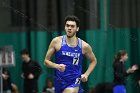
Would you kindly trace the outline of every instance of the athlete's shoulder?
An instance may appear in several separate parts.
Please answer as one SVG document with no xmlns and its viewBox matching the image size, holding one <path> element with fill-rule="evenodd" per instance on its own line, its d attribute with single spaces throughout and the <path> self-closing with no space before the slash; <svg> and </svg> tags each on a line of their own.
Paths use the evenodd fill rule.
<svg viewBox="0 0 140 93">
<path fill-rule="evenodd" d="M 83 54 L 85 54 L 89 52 L 90 51 L 92 51 L 92 48 L 91 47 L 88 43 L 83 40 L 82 41 L 82 50 Z"/>
<path fill-rule="evenodd" d="M 58 36 L 52 39 L 53 44 L 54 43 L 60 42 L 62 40 L 62 36 Z"/>
<path fill-rule="evenodd" d="M 78 39 L 82 41 L 81 44 L 82 42 L 82 48 L 89 47 L 91 46 L 85 41 L 80 38 Z M 77 36 L 77 38 L 78 38 L 78 37 Z"/>
<path fill-rule="evenodd" d="M 82 41 L 82 47 L 85 48 L 89 48 L 90 46 L 88 43 L 83 40 Z"/>
</svg>

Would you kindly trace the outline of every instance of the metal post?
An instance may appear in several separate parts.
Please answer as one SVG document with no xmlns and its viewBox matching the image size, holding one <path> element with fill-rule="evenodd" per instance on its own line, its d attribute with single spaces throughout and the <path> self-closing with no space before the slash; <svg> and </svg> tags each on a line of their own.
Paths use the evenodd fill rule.
<svg viewBox="0 0 140 93">
<path fill-rule="evenodd" d="M 104 0 L 104 28 L 106 32 L 108 29 L 108 0 Z"/>
</svg>

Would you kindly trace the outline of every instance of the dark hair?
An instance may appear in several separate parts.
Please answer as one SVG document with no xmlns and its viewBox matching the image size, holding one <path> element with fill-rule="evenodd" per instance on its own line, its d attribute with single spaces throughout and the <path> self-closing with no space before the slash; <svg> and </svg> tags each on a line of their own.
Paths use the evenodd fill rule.
<svg viewBox="0 0 140 93">
<path fill-rule="evenodd" d="M 30 55 L 29 51 L 27 49 L 23 49 L 21 52 L 21 55 L 25 54 Z"/>
<path fill-rule="evenodd" d="M 46 80 L 46 84 L 48 84 L 48 82 L 51 82 L 53 86 L 54 84 L 53 79 L 51 77 L 47 77 Z"/>
<path fill-rule="evenodd" d="M 128 53 L 124 50 L 119 50 L 119 52 L 115 55 L 113 63 L 116 62 L 118 62 L 121 58 L 121 56 L 123 56 Z"/>
<path fill-rule="evenodd" d="M 70 16 L 66 16 L 65 19 L 65 25 L 67 21 L 75 21 L 76 22 L 76 26 L 79 27 L 80 26 L 80 22 L 79 18 L 73 15 L 68 15 Z"/>
</svg>

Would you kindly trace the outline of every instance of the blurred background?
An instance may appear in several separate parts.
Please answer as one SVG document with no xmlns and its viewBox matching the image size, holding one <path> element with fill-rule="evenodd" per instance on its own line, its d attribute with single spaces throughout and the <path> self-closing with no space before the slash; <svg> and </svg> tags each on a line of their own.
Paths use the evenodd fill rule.
<svg viewBox="0 0 140 93">
<path fill-rule="evenodd" d="M 75 15 L 79 18 L 81 22 L 80 26 L 80 30 L 77 34 L 77 36 L 89 43 L 92 47 L 93 51 L 96 56 L 97 60 L 97 65 L 95 69 L 91 74 L 87 83 L 82 83 L 85 93 L 89 93 L 89 90 L 95 87 L 97 84 L 105 82 L 112 82 L 113 78 L 113 72 L 112 63 L 114 56 L 119 49 L 123 49 L 128 52 L 129 58 L 126 64 L 126 68 L 127 68 L 135 64 L 140 64 L 140 12 L 138 12 L 140 8 L 140 0 L 0 0 L 0 47 L 6 46 L 8 45 L 12 45 L 15 52 L 15 60 L 16 66 L 7 68 L 10 70 L 12 80 L 18 87 L 21 93 L 23 89 L 23 80 L 21 77 L 21 67 L 22 61 L 20 56 L 20 52 L 23 48 L 27 48 L 30 52 L 33 59 L 37 60 L 42 67 L 43 71 L 39 79 L 39 93 L 41 92 L 45 84 L 46 77 L 53 77 L 53 69 L 46 68 L 43 63 L 47 50 L 51 40 L 55 37 L 64 34 L 64 20 L 65 16 L 70 15 Z M 139 93 L 139 86 L 138 86 L 134 76 L 133 75 L 128 77 L 127 82 L 127 93 Z M 83 66 L 84 66 L 83 71 L 87 69 L 88 65 L 88 61 L 84 57 Z"/>
</svg>

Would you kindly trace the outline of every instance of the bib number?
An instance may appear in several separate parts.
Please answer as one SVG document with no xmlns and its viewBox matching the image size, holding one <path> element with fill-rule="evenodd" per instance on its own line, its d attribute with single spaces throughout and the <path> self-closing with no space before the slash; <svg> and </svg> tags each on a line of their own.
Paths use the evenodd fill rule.
<svg viewBox="0 0 140 93">
<path fill-rule="evenodd" d="M 74 65 L 78 65 L 79 61 L 79 58 L 73 58 L 73 63 Z"/>
</svg>

